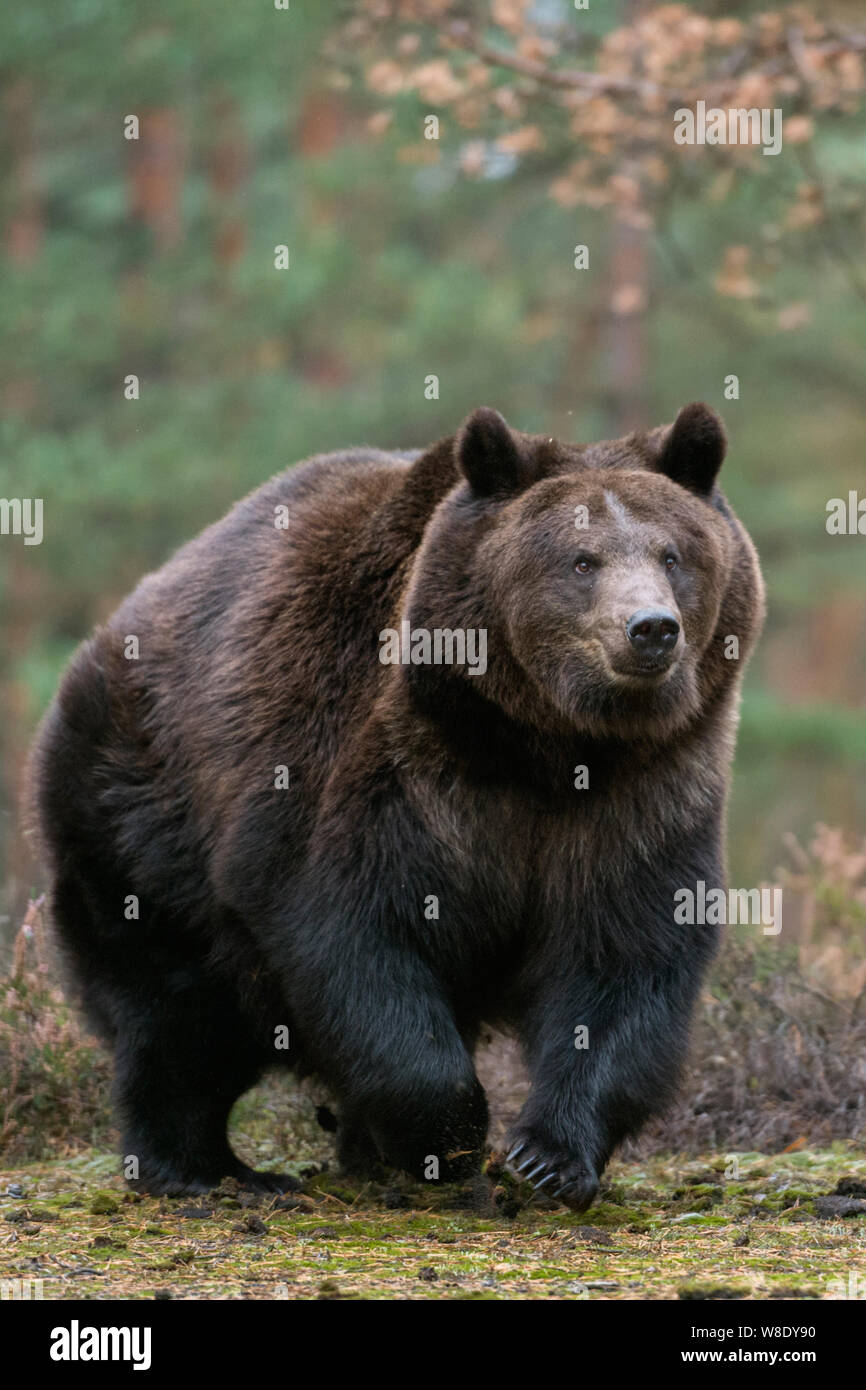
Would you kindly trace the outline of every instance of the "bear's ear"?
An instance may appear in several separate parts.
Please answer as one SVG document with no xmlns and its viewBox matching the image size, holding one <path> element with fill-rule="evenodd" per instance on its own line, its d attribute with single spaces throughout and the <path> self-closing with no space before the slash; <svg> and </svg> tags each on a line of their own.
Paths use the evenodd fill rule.
<svg viewBox="0 0 866 1390">
<path fill-rule="evenodd" d="M 500 413 L 488 407 L 480 407 L 467 417 L 456 436 L 455 450 L 457 462 L 476 495 L 481 497 L 518 491 L 530 482 L 529 470 L 517 439 Z"/>
<path fill-rule="evenodd" d="M 702 403 L 693 403 L 682 408 L 664 439 L 656 467 L 659 471 L 689 490 L 701 496 L 709 496 L 726 453 L 727 442 L 724 427 L 720 418 L 713 409 Z"/>
</svg>

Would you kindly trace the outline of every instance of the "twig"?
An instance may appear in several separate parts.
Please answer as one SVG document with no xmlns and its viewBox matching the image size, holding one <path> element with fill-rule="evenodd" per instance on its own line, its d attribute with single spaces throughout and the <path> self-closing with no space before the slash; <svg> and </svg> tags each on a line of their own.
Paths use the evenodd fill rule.
<svg viewBox="0 0 866 1390">
<path fill-rule="evenodd" d="M 866 984 L 864 984 L 854 1001 L 851 1010 L 849 1020 L 849 1027 L 854 1026 L 859 1019 L 860 1012 L 866 995 Z"/>
<path fill-rule="evenodd" d="M 849 1006 L 839 1001 L 824 993 L 803 981 L 794 979 L 789 982 L 794 988 L 807 993 L 827 1004 L 831 1005 L 845 1014 L 850 1014 Z"/>
<path fill-rule="evenodd" d="M 501 67 L 545 85 L 567 90 L 584 90 L 592 94 L 603 94 L 611 92 L 649 96 L 665 96 L 672 100 L 680 100 L 680 93 L 645 80 L 619 77 L 609 74 L 590 72 L 578 69 L 554 69 L 494 46 L 474 35 L 467 21 L 455 21 L 448 26 L 447 35 L 456 46 L 472 53 L 487 65 Z"/>
</svg>

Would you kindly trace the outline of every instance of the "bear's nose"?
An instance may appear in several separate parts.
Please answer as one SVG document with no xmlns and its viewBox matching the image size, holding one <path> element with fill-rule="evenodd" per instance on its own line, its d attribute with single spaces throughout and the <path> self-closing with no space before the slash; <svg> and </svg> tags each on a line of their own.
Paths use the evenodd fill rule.
<svg viewBox="0 0 866 1390">
<path fill-rule="evenodd" d="M 633 614 L 625 625 L 628 639 L 638 653 L 645 659 L 656 659 L 668 656 L 673 650 L 678 640 L 680 625 L 673 613 L 669 609 L 660 608 L 656 609 L 642 609 Z"/>
</svg>

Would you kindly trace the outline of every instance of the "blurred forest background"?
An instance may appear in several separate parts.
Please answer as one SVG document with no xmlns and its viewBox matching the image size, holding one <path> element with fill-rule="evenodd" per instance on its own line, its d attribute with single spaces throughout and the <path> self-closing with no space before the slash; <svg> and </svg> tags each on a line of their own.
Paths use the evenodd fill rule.
<svg viewBox="0 0 866 1390">
<path fill-rule="evenodd" d="M 723 412 L 732 443 L 723 486 L 757 542 L 769 587 L 769 626 L 748 678 L 729 835 L 732 882 L 745 886 L 769 877 L 819 820 L 861 836 L 866 808 L 866 537 L 827 535 L 826 501 L 865 487 L 866 341 L 866 116 L 862 105 L 866 18 L 856 2 L 780 8 L 725 0 L 688 7 L 594 0 L 583 10 L 568 0 L 359 0 L 349 3 L 213 0 L 71 0 L 4 8 L 0 14 L 0 398 L 0 496 L 44 498 L 44 543 L 0 536 L 0 908 L 7 939 L 37 881 L 18 837 L 16 804 L 26 745 L 73 648 L 141 576 L 265 477 L 310 454 L 354 443 L 415 447 L 451 431 L 475 404 L 498 406 L 515 426 L 581 441 L 671 419 L 681 403 L 702 398 Z M 672 108 L 679 96 L 784 109 L 783 152 L 674 146 Z M 859 932 L 866 914 L 860 862 L 847 875 Z M 725 377 L 739 377 L 739 399 L 725 399 Z M 123 138 L 128 115 L 139 117 L 139 139 Z M 128 375 L 140 378 L 140 399 L 125 399 Z M 588 246 L 589 269 L 575 269 L 576 245 Z M 274 268 L 277 245 L 289 248 L 289 269 Z M 437 375 L 439 399 L 427 399 L 425 379 Z"/>
</svg>

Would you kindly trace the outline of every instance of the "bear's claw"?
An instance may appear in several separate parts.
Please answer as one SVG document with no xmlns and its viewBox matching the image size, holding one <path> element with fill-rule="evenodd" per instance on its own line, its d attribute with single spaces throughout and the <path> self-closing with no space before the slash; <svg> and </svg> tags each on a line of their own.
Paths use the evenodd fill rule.
<svg viewBox="0 0 866 1390">
<path fill-rule="evenodd" d="M 526 1159 L 524 1159 L 523 1163 L 516 1167 L 515 1171 L 519 1174 L 524 1174 L 529 1167 L 537 1161 L 538 1156 L 533 1150 Z"/>
<path fill-rule="evenodd" d="M 590 1166 L 583 1160 L 530 1137 L 513 1145 L 505 1161 L 521 1179 L 531 1183 L 539 1191 L 556 1181 L 556 1187 L 544 1193 L 576 1211 L 583 1211 L 591 1204 L 598 1190 L 598 1178 Z M 515 1164 L 515 1158 L 522 1158 L 522 1162 Z"/>
<path fill-rule="evenodd" d="M 558 1177 L 556 1170 L 550 1171 L 547 1176 L 543 1178 L 538 1182 L 534 1184 L 536 1191 L 540 1191 L 546 1184 Z"/>
</svg>

